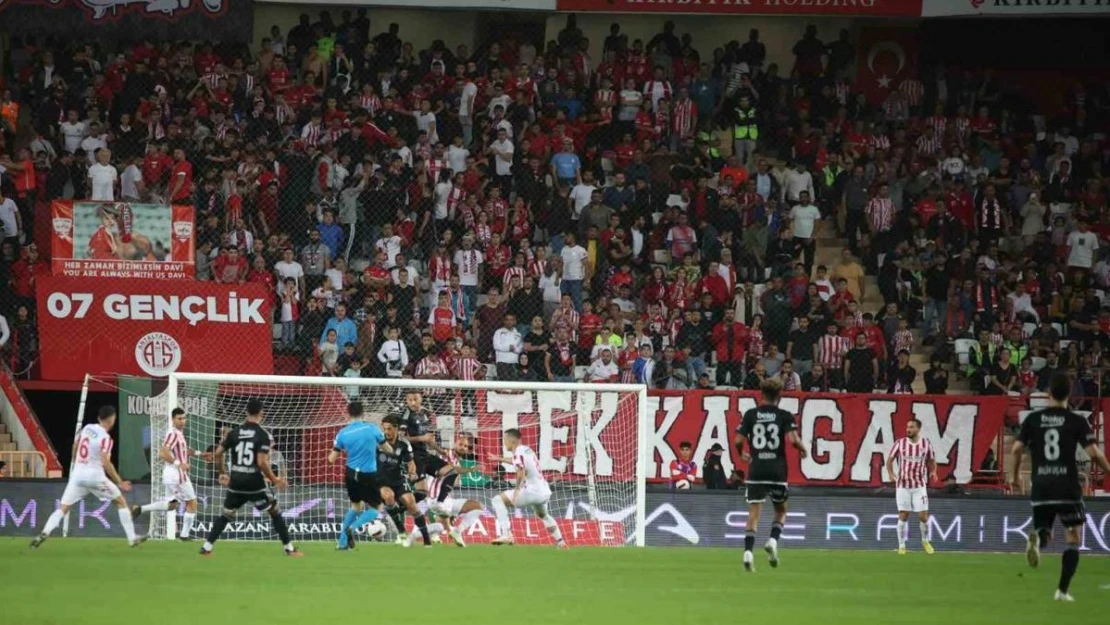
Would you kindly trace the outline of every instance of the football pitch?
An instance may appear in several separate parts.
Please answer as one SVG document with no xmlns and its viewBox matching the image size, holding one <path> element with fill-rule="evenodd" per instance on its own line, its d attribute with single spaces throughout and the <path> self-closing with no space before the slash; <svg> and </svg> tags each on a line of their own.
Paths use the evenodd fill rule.
<svg viewBox="0 0 1110 625">
<path fill-rule="evenodd" d="M 740 549 L 678 548 L 583 548 L 564 551 L 542 547 L 437 546 L 430 549 L 364 543 L 354 552 L 337 552 L 328 543 L 303 543 L 304 559 L 285 558 L 276 542 L 220 542 L 212 559 L 198 556 L 198 543 L 151 542 L 132 550 L 120 539 L 52 539 L 37 551 L 29 551 L 26 539 L 0 538 L 0 625 L 59 625 L 240 623 L 244 624 L 393 623 L 418 625 L 427 623 L 573 625 L 609 624 L 662 625 L 729 623 L 913 624 L 984 624 L 1107 623 L 1110 612 L 1110 557 L 1084 557 L 1072 586 L 1075 604 L 1051 601 L 1059 571 L 1059 554 L 1046 553 L 1039 569 L 1028 569 L 1022 554 L 909 553 L 782 550 L 782 566 L 772 570 L 759 550 L 755 574 L 742 571 Z"/>
</svg>

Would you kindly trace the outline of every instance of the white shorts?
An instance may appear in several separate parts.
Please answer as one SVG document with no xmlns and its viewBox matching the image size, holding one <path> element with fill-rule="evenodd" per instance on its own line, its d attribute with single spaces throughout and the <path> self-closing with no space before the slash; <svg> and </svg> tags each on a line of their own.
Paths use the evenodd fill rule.
<svg viewBox="0 0 1110 625">
<path fill-rule="evenodd" d="M 193 485 L 186 475 L 182 478 L 176 469 L 172 470 L 167 469 L 164 473 L 163 478 L 163 484 L 166 489 L 166 500 L 182 503 L 192 501 L 197 499 Z"/>
<path fill-rule="evenodd" d="M 927 489 L 923 487 L 919 488 L 896 488 L 896 495 L 897 510 L 900 512 L 927 512 L 929 508 Z"/>
<path fill-rule="evenodd" d="M 71 506 L 91 495 L 102 501 L 110 501 L 121 497 L 121 490 L 102 472 L 73 472 L 61 498 L 61 505 Z"/>
<path fill-rule="evenodd" d="M 526 484 L 517 495 L 515 501 L 513 498 L 514 490 L 508 490 L 503 493 L 508 500 L 512 501 L 513 507 L 520 508 L 545 505 L 549 500 L 551 496 L 551 489 L 545 484 L 534 485 Z"/>
</svg>

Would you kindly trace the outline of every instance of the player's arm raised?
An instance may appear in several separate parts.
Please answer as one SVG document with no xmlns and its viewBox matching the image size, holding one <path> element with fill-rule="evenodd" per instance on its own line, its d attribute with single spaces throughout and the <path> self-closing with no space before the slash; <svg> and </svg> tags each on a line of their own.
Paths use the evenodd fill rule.
<svg viewBox="0 0 1110 625">
<path fill-rule="evenodd" d="M 808 448 L 802 441 L 796 430 L 793 430 L 788 433 L 787 437 L 792 446 L 797 450 L 801 458 L 808 458 Z"/>
</svg>

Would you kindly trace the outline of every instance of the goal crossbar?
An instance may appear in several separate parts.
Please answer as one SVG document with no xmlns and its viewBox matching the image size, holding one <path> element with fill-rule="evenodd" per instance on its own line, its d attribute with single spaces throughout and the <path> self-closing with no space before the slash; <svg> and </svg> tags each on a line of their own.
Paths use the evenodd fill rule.
<svg viewBox="0 0 1110 625">
<path fill-rule="evenodd" d="M 650 450 L 649 443 L 650 429 L 647 390 L 646 385 L 628 384 L 590 384 L 535 382 L 438 380 L 402 378 L 344 378 L 238 374 L 192 373 L 173 373 L 167 377 L 166 400 L 167 412 L 180 405 L 182 385 L 194 382 L 199 383 L 236 385 L 240 387 L 252 385 L 303 387 L 324 387 L 378 389 L 441 389 L 445 391 L 526 392 L 548 392 L 585 394 L 592 393 L 599 394 L 620 393 L 636 396 L 635 479 L 635 526 L 631 544 L 642 547 L 645 543 L 646 509 L 646 481 Z"/>
</svg>

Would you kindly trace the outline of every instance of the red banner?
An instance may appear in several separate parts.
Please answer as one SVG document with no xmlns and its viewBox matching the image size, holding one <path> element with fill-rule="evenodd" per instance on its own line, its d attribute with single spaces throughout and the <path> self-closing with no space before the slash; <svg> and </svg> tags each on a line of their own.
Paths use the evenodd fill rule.
<svg viewBox="0 0 1110 625">
<path fill-rule="evenodd" d="M 270 374 L 272 370 L 270 293 L 263 284 L 247 283 L 232 287 L 206 282 L 144 279 L 114 280 L 94 280 L 64 276 L 44 276 L 37 280 L 37 294 L 42 378 L 49 380 L 82 380 L 85 374 L 112 373 L 159 377 L 178 371 Z"/>
<path fill-rule="evenodd" d="M 753 15 L 813 15 L 879 17 L 920 17 L 922 12 L 922 0 L 557 0 L 557 10 L 583 12 L 690 13 Z"/>
<path fill-rule="evenodd" d="M 922 433 L 933 443 L 941 476 L 953 473 L 960 483 L 970 482 L 989 449 L 994 446 L 1010 405 L 1007 397 L 825 394 L 784 397 L 780 405 L 796 414 L 800 438 L 809 446 L 811 457 L 802 461 L 792 449 L 788 453 L 791 483 L 814 485 L 882 485 L 886 453 L 897 438 L 904 436 L 906 421 L 915 417 L 922 422 Z M 481 392 L 476 395 L 479 432 L 499 432 L 509 428 L 521 429 L 525 444 L 534 448 L 549 479 L 579 480 L 592 473 L 598 481 L 626 481 L 634 479 L 637 413 L 635 395 L 543 391 L 537 392 Z M 665 481 L 670 461 L 676 459 L 681 441 L 691 442 L 701 478 L 704 458 L 715 443 L 729 451 L 722 458 L 726 476 L 740 460 L 731 440 L 744 412 L 758 405 L 755 393 L 734 391 L 651 391 L 648 399 L 650 458 L 647 479 L 654 482 Z M 477 453 L 479 458 L 503 454 L 498 436 L 479 436 Z M 461 421 L 455 427 L 468 429 Z"/>
<path fill-rule="evenodd" d="M 795 413 L 800 439 L 809 446 L 810 457 L 802 461 L 792 449 L 788 451 L 791 483 L 814 485 L 879 485 L 883 483 L 883 463 L 893 442 L 904 435 L 906 421 L 915 417 L 922 422 L 922 434 L 933 443 L 941 477 L 953 472 L 960 483 L 969 482 L 1001 430 L 1009 403 L 1008 397 L 826 394 L 782 398 L 780 406 Z M 712 445 L 719 442 L 729 453 L 722 457 L 726 475 L 740 462 L 731 441 L 744 411 L 756 406 L 758 399 L 754 393 L 709 391 L 661 392 L 653 392 L 651 399 L 658 402 L 654 430 L 650 436 L 654 463 L 649 464 L 649 478 L 663 478 L 682 441 L 692 442 L 700 478 L 703 460 Z"/>
<path fill-rule="evenodd" d="M 904 81 L 917 78 L 920 47 L 917 28 L 876 28 L 866 27 L 861 30 L 858 48 L 856 88 L 867 96 L 869 103 L 882 104 L 892 91 L 899 89 Z"/>
<path fill-rule="evenodd" d="M 181 205 L 130 204 L 123 202 L 91 202 L 53 201 L 51 205 L 51 255 L 53 272 L 58 275 L 87 278 L 120 278 L 191 279 L 194 275 L 195 243 L 194 225 L 195 213 L 193 207 Z"/>
</svg>

